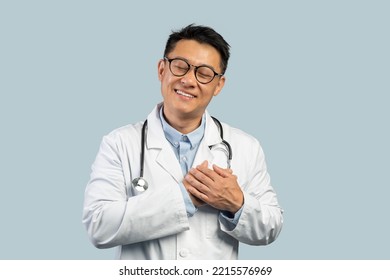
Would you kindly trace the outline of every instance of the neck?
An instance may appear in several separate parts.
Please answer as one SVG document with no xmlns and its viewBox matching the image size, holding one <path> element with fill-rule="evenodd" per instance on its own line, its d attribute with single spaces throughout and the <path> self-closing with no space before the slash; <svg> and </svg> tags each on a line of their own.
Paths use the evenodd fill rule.
<svg viewBox="0 0 390 280">
<path fill-rule="evenodd" d="M 202 117 L 203 116 L 189 118 L 191 117 L 178 117 L 171 115 L 167 115 L 163 107 L 163 115 L 168 124 L 174 128 L 178 131 L 183 134 L 187 134 L 193 131 L 199 127 L 201 123 Z"/>
</svg>

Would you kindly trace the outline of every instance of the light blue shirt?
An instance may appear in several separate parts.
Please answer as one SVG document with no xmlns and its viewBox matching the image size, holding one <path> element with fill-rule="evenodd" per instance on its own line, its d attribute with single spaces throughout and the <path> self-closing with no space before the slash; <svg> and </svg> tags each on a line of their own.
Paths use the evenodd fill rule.
<svg viewBox="0 0 390 280">
<path fill-rule="evenodd" d="M 182 134 L 167 123 L 163 115 L 161 107 L 160 114 L 160 118 L 163 130 L 166 138 L 171 145 L 176 156 L 179 162 L 184 176 L 188 173 L 189 169 L 191 168 L 197 152 L 200 143 L 203 138 L 205 130 L 205 114 L 203 115 L 201 123 L 199 127 L 195 130 L 188 134 Z M 186 207 L 187 213 L 189 217 L 193 216 L 197 210 L 183 184 L 184 183 L 179 183 L 180 187 Z M 242 211 L 242 207 L 233 217 L 227 213 L 221 212 L 223 223 L 232 230 L 237 224 Z"/>
</svg>

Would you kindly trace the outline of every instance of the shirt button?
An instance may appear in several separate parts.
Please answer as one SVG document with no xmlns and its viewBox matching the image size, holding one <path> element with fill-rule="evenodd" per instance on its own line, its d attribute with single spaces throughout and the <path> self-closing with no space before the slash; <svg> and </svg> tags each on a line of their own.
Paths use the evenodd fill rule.
<svg viewBox="0 0 390 280">
<path fill-rule="evenodd" d="M 174 146 L 176 147 L 180 144 L 178 142 L 174 142 Z"/>
<path fill-rule="evenodd" d="M 188 161 L 187 160 L 187 159 L 184 155 L 182 158 L 183 163 L 184 162 Z"/>
<path fill-rule="evenodd" d="M 179 253 L 180 257 L 185 258 L 189 255 L 189 253 L 188 249 L 181 249 Z"/>
</svg>

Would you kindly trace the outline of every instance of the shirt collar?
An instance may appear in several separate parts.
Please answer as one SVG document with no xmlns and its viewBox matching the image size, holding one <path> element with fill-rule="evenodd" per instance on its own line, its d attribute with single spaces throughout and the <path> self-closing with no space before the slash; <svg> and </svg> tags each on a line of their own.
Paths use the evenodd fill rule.
<svg viewBox="0 0 390 280">
<path fill-rule="evenodd" d="M 180 142 L 180 141 L 189 142 L 191 146 L 191 150 L 192 149 L 198 146 L 204 135 L 205 129 L 205 114 L 203 114 L 201 123 L 199 127 L 193 131 L 188 134 L 183 134 L 178 131 L 170 125 L 168 124 L 163 115 L 163 106 L 162 106 L 159 113 L 160 118 L 163 130 L 166 138 L 174 147 L 178 147 Z"/>
</svg>

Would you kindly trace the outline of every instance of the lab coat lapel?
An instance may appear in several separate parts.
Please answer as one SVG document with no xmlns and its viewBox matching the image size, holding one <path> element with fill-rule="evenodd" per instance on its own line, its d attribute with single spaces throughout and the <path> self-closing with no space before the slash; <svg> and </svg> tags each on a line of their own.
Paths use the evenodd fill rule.
<svg viewBox="0 0 390 280">
<path fill-rule="evenodd" d="M 183 177 L 182 171 L 179 163 L 171 147 L 167 145 L 164 145 L 164 146 L 158 154 L 155 161 L 175 179 L 178 184 L 182 181 Z"/>
<path fill-rule="evenodd" d="M 161 107 L 161 104 L 158 104 L 148 117 L 148 122 L 147 141 L 146 150 L 156 149 L 161 151 L 156 152 L 156 156 L 155 161 L 175 179 L 178 183 L 182 181 L 183 176 L 180 165 L 176 157 L 172 148 L 166 139 L 162 128 L 161 123 L 159 116 L 159 111 Z"/>
</svg>

